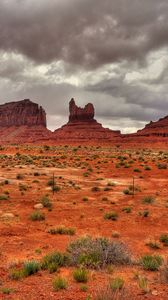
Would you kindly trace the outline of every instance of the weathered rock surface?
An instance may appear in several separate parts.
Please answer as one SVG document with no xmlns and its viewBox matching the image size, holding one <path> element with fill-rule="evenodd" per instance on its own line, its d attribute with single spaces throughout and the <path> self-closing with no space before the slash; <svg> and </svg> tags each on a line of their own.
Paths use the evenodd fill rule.
<svg viewBox="0 0 168 300">
<path fill-rule="evenodd" d="M 46 114 L 43 108 L 37 104 L 32 102 L 28 99 L 27 99 L 19 101 L 7 103 L 2 105 L 0 105 L 0 127 L 23 126 L 42 126 L 46 127 Z"/>
<path fill-rule="evenodd" d="M 107 128 L 103 128 L 103 126 L 94 119 L 94 108 L 92 104 L 90 103 L 88 104 L 83 108 L 78 107 L 75 103 L 74 99 L 71 99 L 70 103 L 69 104 L 69 122 L 65 125 L 63 126 L 59 129 L 55 130 L 54 135 L 55 140 L 66 141 L 79 142 L 87 140 L 89 141 L 92 140 L 102 140 L 107 141 L 115 138 L 120 136 L 120 131 L 114 131 Z"/>
<path fill-rule="evenodd" d="M 94 108 L 93 104 L 89 103 L 83 108 L 78 107 L 75 103 L 73 97 L 69 103 L 69 122 L 76 122 L 81 121 L 86 122 L 90 121 L 90 122 L 94 120 Z"/>
<path fill-rule="evenodd" d="M 150 136 L 157 136 L 168 137 L 168 116 L 162 118 L 155 122 L 151 121 L 150 123 L 146 125 L 144 129 L 140 130 L 138 130 L 137 135 Z"/>
</svg>

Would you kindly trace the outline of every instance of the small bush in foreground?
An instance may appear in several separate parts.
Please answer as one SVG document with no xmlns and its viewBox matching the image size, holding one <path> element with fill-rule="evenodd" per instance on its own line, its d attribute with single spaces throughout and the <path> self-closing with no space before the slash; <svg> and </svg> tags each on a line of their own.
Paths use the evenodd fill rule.
<svg viewBox="0 0 168 300">
<path fill-rule="evenodd" d="M 161 269 L 161 273 L 160 274 L 161 278 L 161 282 L 163 283 L 167 283 L 168 285 L 168 258 L 167 261 L 166 261 Z"/>
<path fill-rule="evenodd" d="M 52 208 L 52 204 L 50 199 L 46 196 L 44 196 L 43 198 L 42 196 L 41 202 L 44 207 L 51 209 Z"/>
<path fill-rule="evenodd" d="M 118 277 L 117 277 L 113 279 L 110 284 L 111 289 L 115 291 L 118 290 L 122 289 L 124 285 L 124 280 L 122 278 Z"/>
<path fill-rule="evenodd" d="M 71 258 L 71 261 L 72 265 L 82 265 L 86 267 L 95 268 L 100 268 L 105 267 L 109 265 L 126 265 L 131 263 L 131 258 L 127 248 L 122 242 L 116 241 L 112 241 L 105 238 L 99 238 L 93 239 L 90 237 L 85 237 L 76 240 L 69 244 L 68 248 L 67 250 Z"/>
<path fill-rule="evenodd" d="M 82 283 L 86 283 L 88 280 L 88 271 L 84 268 L 79 268 L 75 270 L 74 269 L 73 275 L 73 279 L 74 277 L 75 281 Z"/>
<path fill-rule="evenodd" d="M 144 270 L 157 271 L 162 264 L 163 260 L 161 256 L 157 255 L 152 255 L 154 256 L 148 255 L 146 255 L 141 258 L 140 263 L 142 266 Z"/>
<path fill-rule="evenodd" d="M 41 268 L 47 270 L 49 270 L 50 273 L 56 272 L 60 266 L 61 267 L 66 266 L 68 263 L 69 265 L 69 259 L 66 255 L 59 252 L 53 252 L 43 257 L 41 264 Z"/>
<path fill-rule="evenodd" d="M 6 295 L 8 295 L 14 292 L 15 290 L 13 288 L 3 287 L 2 289 L 1 287 L 1 292 Z"/>
<path fill-rule="evenodd" d="M 53 234 L 67 235 L 71 235 L 69 236 L 75 235 L 75 229 L 73 228 L 67 228 L 63 226 L 61 226 L 57 228 L 53 228 L 49 230 L 48 229 L 48 233 L 55 235 Z"/>
<path fill-rule="evenodd" d="M 23 272 L 26 277 L 32 275 L 36 273 L 40 270 L 40 265 L 37 261 L 33 260 L 32 261 L 28 261 L 24 263 L 23 268 Z"/>
<path fill-rule="evenodd" d="M 33 221 L 40 221 L 45 220 L 45 216 L 44 213 L 43 213 L 39 211 L 37 211 L 33 212 L 30 216 L 30 219 Z"/>
<path fill-rule="evenodd" d="M 150 204 L 154 203 L 155 200 L 153 196 L 146 196 L 142 199 L 142 203 L 146 204 Z"/>
<path fill-rule="evenodd" d="M 68 284 L 66 279 L 61 277 L 58 277 L 54 279 L 53 282 L 53 287 L 54 291 L 58 291 L 63 289 L 67 289 Z"/>
<path fill-rule="evenodd" d="M 163 246 L 168 246 L 168 234 L 164 234 L 160 236 L 160 241 L 165 245 Z"/>
<path fill-rule="evenodd" d="M 101 290 L 97 290 L 96 294 L 94 299 L 97 300 L 126 300 L 130 299 L 130 300 L 132 299 L 126 290 L 127 289 L 116 290 L 112 290 L 110 286 L 111 285 L 109 285 L 105 286 L 106 287 L 99 289 Z"/>
<path fill-rule="evenodd" d="M 116 221 L 118 218 L 118 214 L 117 213 L 113 211 L 114 212 L 109 212 L 104 215 L 104 219 L 107 220 L 111 220 Z"/>
</svg>

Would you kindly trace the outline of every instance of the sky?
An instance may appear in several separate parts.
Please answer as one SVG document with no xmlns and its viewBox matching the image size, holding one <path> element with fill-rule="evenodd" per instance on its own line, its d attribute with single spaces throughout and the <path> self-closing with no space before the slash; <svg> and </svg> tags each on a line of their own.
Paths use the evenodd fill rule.
<svg viewBox="0 0 168 300">
<path fill-rule="evenodd" d="M 168 0 L 162 0 L 37 0 L 0 0 L 0 103 L 15 101 L 27 98 L 43 106 L 46 111 L 48 127 L 53 130 L 63 125 L 68 119 L 68 104 L 71 98 L 75 98 L 77 105 L 83 106 L 90 102 L 95 106 L 96 119 L 106 127 L 113 129 L 119 129 L 124 133 L 130 133 L 144 127 L 150 120 L 154 121 L 168 114 Z"/>
</svg>

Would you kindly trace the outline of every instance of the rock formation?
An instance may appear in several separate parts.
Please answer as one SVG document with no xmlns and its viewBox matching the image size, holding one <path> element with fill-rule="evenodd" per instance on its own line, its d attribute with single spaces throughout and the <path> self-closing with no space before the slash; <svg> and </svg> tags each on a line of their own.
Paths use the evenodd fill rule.
<svg viewBox="0 0 168 300">
<path fill-rule="evenodd" d="M 73 122 L 84 121 L 84 122 L 93 121 L 94 119 L 94 108 L 93 104 L 89 103 L 83 108 L 78 107 L 75 103 L 73 97 L 69 103 L 69 111 L 70 113 L 69 118 L 69 122 Z"/>
<path fill-rule="evenodd" d="M 46 114 L 42 107 L 37 104 L 30 101 L 29 99 L 25 99 L 20 101 L 7 103 L 2 105 L 0 105 L 0 127 L 23 126 L 42 126 L 46 127 Z"/>
<path fill-rule="evenodd" d="M 115 131 L 105 128 L 103 128 L 101 124 L 97 122 L 94 118 L 94 108 L 92 104 L 90 103 L 88 104 L 83 108 L 78 107 L 75 103 L 74 99 L 71 99 L 70 103 L 69 104 L 69 120 L 67 124 L 63 126 L 59 129 L 55 130 L 54 134 L 54 138 L 57 140 L 64 141 L 70 141 L 74 142 L 91 141 L 109 141 L 115 137 L 119 137 L 120 135 L 120 131 Z"/>
<path fill-rule="evenodd" d="M 43 108 L 37 104 L 32 102 L 28 99 L 19 101 L 7 103 L 0 106 L 0 143 L 24 143 L 35 142 L 39 140 L 46 140 L 51 138 L 52 134 L 46 127 L 46 114 Z"/>
<path fill-rule="evenodd" d="M 168 137 L 168 116 L 162 118 L 155 122 L 151 121 L 150 123 L 146 125 L 144 129 L 140 130 L 138 130 L 137 135 L 140 136 L 156 136 Z"/>
</svg>

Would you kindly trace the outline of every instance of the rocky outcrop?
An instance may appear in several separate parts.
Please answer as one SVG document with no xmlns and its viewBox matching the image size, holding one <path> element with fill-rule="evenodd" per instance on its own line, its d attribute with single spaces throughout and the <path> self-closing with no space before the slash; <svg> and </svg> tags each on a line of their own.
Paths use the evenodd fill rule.
<svg viewBox="0 0 168 300">
<path fill-rule="evenodd" d="M 146 125 L 144 129 L 140 130 L 138 130 L 137 135 L 138 136 L 153 136 L 168 137 L 168 116 L 162 118 L 155 122 L 151 121 L 150 123 Z"/>
<path fill-rule="evenodd" d="M 21 101 L 6 103 L 7 104 L 0 105 L 0 127 L 23 126 L 41 126 L 46 127 L 46 114 L 43 108 L 37 104 L 32 102 L 28 99 L 26 99 Z"/>
<path fill-rule="evenodd" d="M 120 136 L 120 131 L 115 131 L 105 128 L 99 123 L 94 119 L 94 108 L 93 104 L 89 103 L 83 108 L 78 107 L 75 103 L 74 99 L 71 99 L 70 103 L 69 104 L 69 122 L 65 125 L 63 126 L 59 129 L 55 130 L 54 135 L 54 139 L 62 141 L 78 142 L 87 141 L 110 141 L 110 140 Z"/>
<path fill-rule="evenodd" d="M 75 103 L 73 97 L 69 103 L 69 122 L 77 122 L 81 121 L 86 122 L 84 121 L 88 122 L 88 121 L 90 122 L 94 120 L 94 108 L 93 104 L 89 103 L 83 108 L 78 107 Z"/>
</svg>

